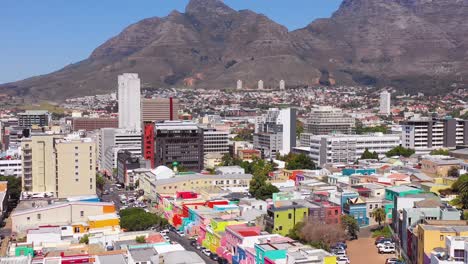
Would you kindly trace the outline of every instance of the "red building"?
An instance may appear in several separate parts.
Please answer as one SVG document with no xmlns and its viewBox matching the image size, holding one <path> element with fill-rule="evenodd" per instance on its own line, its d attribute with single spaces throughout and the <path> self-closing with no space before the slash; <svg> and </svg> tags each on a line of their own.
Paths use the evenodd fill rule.
<svg viewBox="0 0 468 264">
<path fill-rule="evenodd" d="M 318 200 L 316 201 L 310 201 L 307 206 L 309 209 L 309 221 L 316 221 L 323 224 L 341 224 L 341 214 L 342 216 L 341 206 L 327 201 L 322 201 Z"/>
<path fill-rule="evenodd" d="M 146 122 L 144 125 L 143 146 L 143 155 L 146 160 L 150 160 L 151 162 L 151 168 L 155 169 L 155 155 L 154 134 L 154 123 L 152 122 Z"/>
</svg>

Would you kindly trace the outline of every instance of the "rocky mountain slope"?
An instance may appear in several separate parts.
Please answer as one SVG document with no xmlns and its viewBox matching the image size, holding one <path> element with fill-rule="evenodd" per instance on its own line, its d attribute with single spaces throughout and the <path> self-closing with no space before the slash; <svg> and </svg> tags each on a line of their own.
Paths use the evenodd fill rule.
<svg viewBox="0 0 468 264">
<path fill-rule="evenodd" d="M 184 13 L 174 11 L 164 18 L 148 18 L 130 26 L 94 50 L 89 58 L 55 72 L 0 86 L 0 91 L 33 98 L 60 100 L 70 97 L 103 93 L 116 90 L 117 75 L 124 72 L 139 72 L 145 87 L 178 87 L 182 86 L 212 88 L 235 87 L 236 80 L 243 79 L 246 87 L 255 88 L 258 80 L 263 78 L 266 87 L 276 87 L 281 79 L 286 80 L 288 86 L 323 84 L 391 85 L 412 92 L 438 93 L 455 86 L 464 86 L 467 82 L 464 77 L 468 72 L 468 0 L 345 0 L 331 18 L 316 20 L 304 28 L 292 32 L 263 15 L 247 10 L 235 11 L 219 0 L 191 0 Z"/>
</svg>

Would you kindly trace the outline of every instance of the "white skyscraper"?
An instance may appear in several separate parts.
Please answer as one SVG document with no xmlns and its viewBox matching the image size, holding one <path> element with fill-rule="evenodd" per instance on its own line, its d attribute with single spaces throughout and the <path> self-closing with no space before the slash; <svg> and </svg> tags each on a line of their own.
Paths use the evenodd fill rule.
<svg viewBox="0 0 468 264">
<path fill-rule="evenodd" d="M 237 83 L 237 89 L 240 90 L 243 88 L 243 84 L 242 80 L 238 80 Z"/>
<path fill-rule="evenodd" d="M 279 82 L 279 86 L 280 90 L 285 90 L 285 82 L 286 81 L 282 80 Z"/>
<path fill-rule="evenodd" d="M 119 128 L 135 130 L 141 130 L 141 109 L 140 100 L 141 95 L 140 90 L 140 80 L 137 73 L 125 73 L 118 76 L 118 90 L 119 124 Z"/>
<path fill-rule="evenodd" d="M 296 147 L 296 110 L 292 108 L 289 108 L 281 110 L 278 116 L 277 123 L 282 125 L 282 146 L 280 150 L 280 155 L 286 155 L 290 153 L 293 147 Z"/>
<path fill-rule="evenodd" d="M 258 88 L 259 90 L 263 90 L 264 88 L 264 84 L 263 80 L 259 80 L 258 83 Z"/>
<path fill-rule="evenodd" d="M 380 95 L 380 108 L 379 113 L 385 115 L 390 115 L 391 111 L 391 94 L 387 91 L 383 91 Z"/>
</svg>

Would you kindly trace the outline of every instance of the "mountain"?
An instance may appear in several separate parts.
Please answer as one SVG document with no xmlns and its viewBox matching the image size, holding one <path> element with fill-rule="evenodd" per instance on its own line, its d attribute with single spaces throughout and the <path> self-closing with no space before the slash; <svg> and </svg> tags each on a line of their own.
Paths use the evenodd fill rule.
<svg viewBox="0 0 468 264">
<path fill-rule="evenodd" d="M 247 10 L 235 11 L 219 0 L 191 0 L 184 13 L 174 11 L 162 18 L 157 17 L 145 19 L 126 28 L 119 34 L 96 48 L 88 58 L 52 73 L 2 85 L 0 91 L 36 99 L 61 100 L 68 97 L 105 93 L 116 90 L 117 75 L 127 71 L 140 74 L 144 87 L 178 87 L 182 86 L 212 88 L 234 87 L 238 79 L 244 80 L 245 87 L 255 88 L 258 80 L 263 79 L 266 87 L 276 87 L 280 79 L 284 79 L 289 86 L 319 84 L 390 85 L 411 92 L 441 93 L 452 87 L 466 85 L 467 81 L 463 78 L 468 72 L 468 0 L 345 0 L 331 18 L 316 20 L 302 29 L 291 31 L 263 15 Z"/>
</svg>

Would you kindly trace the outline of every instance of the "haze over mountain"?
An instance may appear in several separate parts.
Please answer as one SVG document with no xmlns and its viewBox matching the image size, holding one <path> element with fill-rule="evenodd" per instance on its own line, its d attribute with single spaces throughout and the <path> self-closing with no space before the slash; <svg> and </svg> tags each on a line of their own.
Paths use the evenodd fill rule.
<svg viewBox="0 0 468 264">
<path fill-rule="evenodd" d="M 187 5 L 185 13 L 174 11 L 164 18 L 157 17 L 145 19 L 126 28 L 119 34 L 95 49 L 87 59 L 52 73 L 2 85 L 0 91 L 36 99 L 59 100 L 71 97 L 111 92 L 116 90 L 117 76 L 124 72 L 134 72 L 139 74 L 145 87 L 173 87 L 234 88 L 238 79 L 243 80 L 246 87 L 255 88 L 258 80 L 263 79 L 266 87 L 276 87 L 281 79 L 285 79 L 288 86 L 298 85 L 331 84 L 393 86 L 406 91 L 433 93 L 444 92 L 450 87 L 467 85 L 464 77 L 468 72 L 468 0 L 345 0 L 331 18 L 317 20 L 302 29 L 291 31 L 263 15 L 247 10 L 235 11 L 219 0 L 193 0 Z"/>
</svg>

